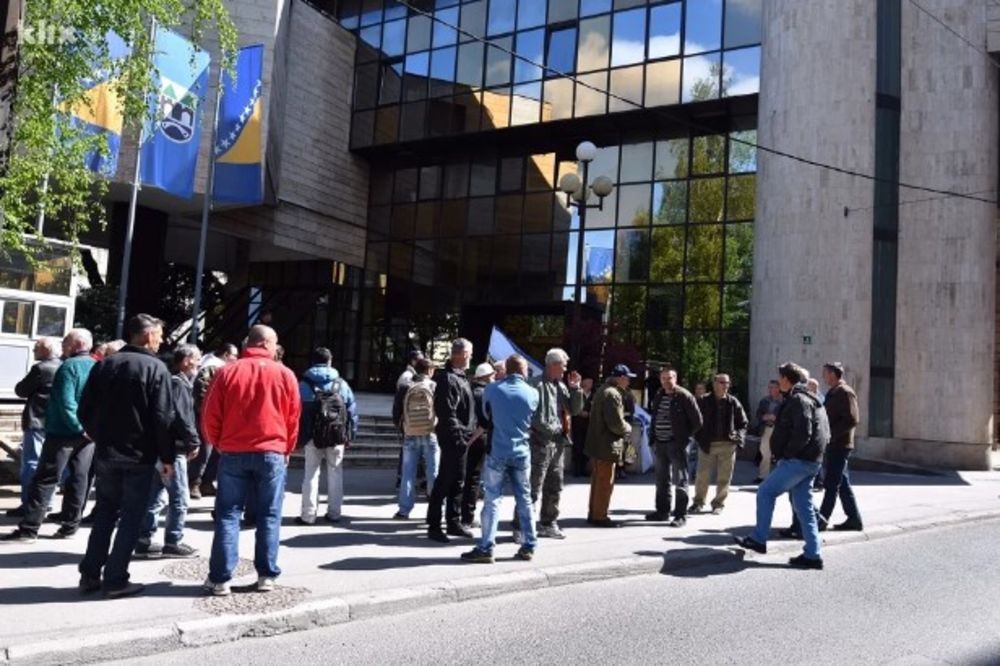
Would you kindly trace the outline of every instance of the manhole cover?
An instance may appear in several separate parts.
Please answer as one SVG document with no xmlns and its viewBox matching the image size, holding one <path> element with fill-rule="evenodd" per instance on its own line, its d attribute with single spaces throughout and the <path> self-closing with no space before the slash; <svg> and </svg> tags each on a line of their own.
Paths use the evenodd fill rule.
<svg viewBox="0 0 1000 666">
<path fill-rule="evenodd" d="M 206 596 L 195 599 L 194 608 L 213 615 L 236 614 L 241 615 L 264 613 L 282 610 L 296 606 L 306 598 L 308 591 L 304 588 L 286 587 L 278 585 L 273 591 L 265 593 L 257 593 L 255 585 L 232 586 L 232 594 L 228 596 Z"/>
<path fill-rule="evenodd" d="M 163 567 L 161 574 L 169 579 L 178 580 L 203 582 L 209 574 L 209 558 L 200 557 L 190 559 L 176 560 Z M 237 578 L 256 574 L 251 560 L 240 558 L 232 577 Z"/>
</svg>

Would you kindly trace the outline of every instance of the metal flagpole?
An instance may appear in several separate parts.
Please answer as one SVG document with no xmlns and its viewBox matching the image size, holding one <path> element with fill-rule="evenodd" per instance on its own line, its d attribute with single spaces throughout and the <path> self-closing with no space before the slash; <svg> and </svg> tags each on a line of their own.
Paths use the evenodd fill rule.
<svg viewBox="0 0 1000 666">
<path fill-rule="evenodd" d="M 214 118 L 212 129 L 209 156 L 209 162 L 203 204 L 195 279 L 191 332 L 189 341 L 193 344 L 197 344 L 198 340 L 205 257 L 209 219 L 211 209 L 214 183 L 215 159 L 215 152 L 220 108 L 223 91 L 223 64 L 220 59 L 217 81 L 217 89 Z"/>
<path fill-rule="evenodd" d="M 141 152 L 145 138 L 145 121 L 140 128 L 139 138 L 136 148 L 135 169 L 131 192 L 122 267 L 119 291 L 116 331 L 116 338 L 123 339 L 124 329 L 131 257 L 137 199 L 141 175 Z M 157 24 L 155 18 L 152 18 L 150 28 L 150 50 L 155 49 L 155 40 Z"/>
<path fill-rule="evenodd" d="M 39 237 L 43 238 L 43 232 L 46 213 L 45 214 L 44 198 L 48 191 L 50 180 L 50 173 L 47 169 L 41 184 L 41 195 L 43 200 L 39 204 L 39 208 L 36 220 L 36 232 Z M 52 104 L 54 110 L 56 108 L 58 91 L 58 86 L 53 86 Z M 53 150 L 49 149 L 49 155 L 51 156 Z"/>
</svg>

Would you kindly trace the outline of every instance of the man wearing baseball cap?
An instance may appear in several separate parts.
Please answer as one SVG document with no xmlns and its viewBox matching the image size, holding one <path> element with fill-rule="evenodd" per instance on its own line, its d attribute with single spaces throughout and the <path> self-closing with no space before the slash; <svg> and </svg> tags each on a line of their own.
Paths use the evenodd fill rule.
<svg viewBox="0 0 1000 666">
<path fill-rule="evenodd" d="M 479 494 L 482 462 L 487 450 L 490 426 L 483 409 L 483 395 L 486 387 L 495 380 L 495 367 L 489 363 L 481 363 L 476 368 L 471 385 L 477 426 L 473 433 L 466 459 L 465 480 L 463 487 L 461 513 L 461 524 L 470 530 L 476 527 L 475 520 L 476 507 Z"/>
<path fill-rule="evenodd" d="M 621 461 L 627 439 L 631 436 L 631 426 L 625 415 L 624 403 L 625 393 L 629 388 L 630 380 L 636 376 L 626 365 L 617 365 L 613 369 L 608 379 L 594 394 L 585 447 L 586 454 L 591 459 L 592 471 L 588 523 L 598 527 L 620 527 L 620 523 L 609 518 L 608 511 L 616 474 L 616 466 Z"/>
</svg>

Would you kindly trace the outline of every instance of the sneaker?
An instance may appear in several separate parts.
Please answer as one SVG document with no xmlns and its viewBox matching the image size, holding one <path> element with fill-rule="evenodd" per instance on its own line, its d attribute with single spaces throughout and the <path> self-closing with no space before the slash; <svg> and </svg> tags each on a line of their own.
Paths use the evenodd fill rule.
<svg viewBox="0 0 1000 666">
<path fill-rule="evenodd" d="M 198 485 L 193 485 L 189 487 L 189 497 L 193 500 L 202 499 L 203 496 Z"/>
<path fill-rule="evenodd" d="M 157 559 L 162 557 L 164 548 L 162 544 L 146 541 L 139 541 L 136 546 L 134 552 L 134 557 L 141 559 Z"/>
<path fill-rule="evenodd" d="M 199 489 L 201 496 L 206 497 L 211 497 L 216 496 L 217 492 L 215 486 L 210 482 L 204 482 L 199 485 Z"/>
<path fill-rule="evenodd" d="M 526 561 L 531 561 L 533 557 L 534 550 L 523 546 L 515 553 L 514 558 L 515 560 Z"/>
<path fill-rule="evenodd" d="M 26 512 L 24 506 L 20 506 L 12 509 L 8 509 L 4 514 L 8 517 L 21 518 L 25 516 Z"/>
<path fill-rule="evenodd" d="M 314 525 L 314 522 L 307 521 L 301 517 L 297 516 L 294 520 L 295 525 L 302 526 L 310 526 Z"/>
<path fill-rule="evenodd" d="M 652 522 L 664 522 L 669 520 L 669 513 L 652 512 L 645 515 L 645 520 Z"/>
<path fill-rule="evenodd" d="M 514 529 L 512 532 L 512 541 L 516 544 L 520 545 L 522 542 L 522 534 L 520 530 Z"/>
<path fill-rule="evenodd" d="M 103 596 L 107 599 L 116 599 L 135 595 L 140 593 L 146 588 L 143 584 L 131 582 L 120 588 L 105 591 Z"/>
<path fill-rule="evenodd" d="M 705 507 L 703 504 L 693 503 L 690 507 L 688 511 L 689 514 L 697 514 L 703 512 Z"/>
<path fill-rule="evenodd" d="M 686 524 L 686 517 L 676 517 L 668 523 L 668 527 L 675 528 L 683 528 Z"/>
<path fill-rule="evenodd" d="M 214 596 L 230 596 L 231 591 L 229 582 L 219 583 L 214 583 L 208 577 L 203 584 L 203 588 Z"/>
<path fill-rule="evenodd" d="M 77 533 L 78 529 L 75 527 L 70 527 L 63 525 L 53 534 L 52 538 L 57 539 L 66 539 L 71 538 Z"/>
<path fill-rule="evenodd" d="M 100 590 L 102 586 L 100 578 L 92 578 L 83 574 L 79 580 L 78 588 L 81 594 L 88 594 Z"/>
<path fill-rule="evenodd" d="M 401 513 L 403 512 L 397 512 L 393 515 L 392 519 L 395 520 L 408 520 L 409 518 L 410 517 L 406 514 Z"/>
<path fill-rule="evenodd" d="M 264 593 L 273 591 L 275 588 L 275 578 L 272 577 L 260 576 L 257 582 L 257 591 Z"/>
<path fill-rule="evenodd" d="M 198 556 L 198 550 L 182 542 L 177 544 L 165 544 L 162 548 L 162 553 L 163 557 L 180 558 L 192 558 Z"/>
<path fill-rule="evenodd" d="M 711 511 L 711 515 L 721 515 L 723 512 L 723 507 L 713 507 Z"/>
<path fill-rule="evenodd" d="M 822 570 L 824 567 L 822 558 L 808 558 L 804 554 L 789 559 L 789 565 L 793 567 L 805 569 Z"/>
<path fill-rule="evenodd" d="M 559 527 L 557 523 L 554 522 L 548 525 L 540 524 L 538 528 L 538 537 L 550 538 L 559 540 L 566 539 L 565 535 Z M 601 521 L 595 521 L 595 525 L 600 522 Z"/>
<path fill-rule="evenodd" d="M 445 544 L 450 543 L 450 538 L 442 531 L 438 528 L 439 529 L 429 529 L 427 535 L 429 539 L 436 542 Z"/>
<path fill-rule="evenodd" d="M 8 543 L 18 543 L 31 544 L 37 542 L 37 535 L 18 528 L 14 530 L 14 531 L 0 537 L 0 541 Z"/>
<path fill-rule="evenodd" d="M 734 537 L 737 544 L 741 547 L 747 550 L 751 550 L 760 554 L 766 554 L 767 550 L 766 544 L 763 544 L 750 537 L 738 538 L 740 537 Z"/>
<path fill-rule="evenodd" d="M 460 557 L 462 561 L 466 562 L 482 564 L 490 564 L 494 563 L 494 558 L 491 552 L 484 551 L 477 547 L 469 551 L 462 553 Z"/>
<path fill-rule="evenodd" d="M 474 536 L 473 532 L 466 527 L 460 524 L 449 524 L 446 531 L 448 535 L 463 538 L 473 538 Z"/>
</svg>

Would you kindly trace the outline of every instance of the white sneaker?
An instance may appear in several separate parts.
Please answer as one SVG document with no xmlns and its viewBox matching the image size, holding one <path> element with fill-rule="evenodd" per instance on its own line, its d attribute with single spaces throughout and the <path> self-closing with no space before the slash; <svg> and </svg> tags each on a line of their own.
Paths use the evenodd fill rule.
<svg viewBox="0 0 1000 666">
<path fill-rule="evenodd" d="M 258 578 L 257 585 L 257 592 L 270 592 L 274 590 L 275 586 L 275 580 L 274 578 L 262 576 Z"/>
<path fill-rule="evenodd" d="M 214 583 L 207 577 L 202 587 L 214 596 L 227 596 L 231 594 L 230 584 L 228 582 L 222 583 Z"/>
</svg>

